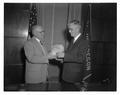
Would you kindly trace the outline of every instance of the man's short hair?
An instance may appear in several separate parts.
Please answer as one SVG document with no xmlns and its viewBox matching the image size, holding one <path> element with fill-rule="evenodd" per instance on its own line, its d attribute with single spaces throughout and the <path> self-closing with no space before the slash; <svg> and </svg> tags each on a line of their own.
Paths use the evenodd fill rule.
<svg viewBox="0 0 120 95">
<path fill-rule="evenodd" d="M 69 22 L 69 24 L 73 23 L 74 24 L 80 25 L 81 27 L 80 21 L 76 20 L 73 20 Z"/>
<path fill-rule="evenodd" d="M 38 27 L 43 27 L 39 25 L 34 25 L 32 26 L 32 30 L 33 32 L 35 28 L 36 29 Z"/>
</svg>

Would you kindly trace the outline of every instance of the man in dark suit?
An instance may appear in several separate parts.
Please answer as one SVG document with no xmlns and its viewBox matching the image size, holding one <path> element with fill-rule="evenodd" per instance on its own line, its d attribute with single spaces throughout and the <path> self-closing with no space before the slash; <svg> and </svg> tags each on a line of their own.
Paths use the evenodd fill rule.
<svg viewBox="0 0 120 95">
<path fill-rule="evenodd" d="M 64 52 L 66 53 L 59 53 L 57 54 L 58 58 L 60 57 L 64 57 L 62 78 L 65 82 L 70 83 L 76 83 L 74 84 L 80 83 L 82 82 L 84 74 L 84 64 L 86 60 L 86 54 L 88 46 L 88 42 L 85 37 L 81 31 L 81 26 L 79 22 L 80 21 L 74 20 L 72 21 L 68 24 L 68 26 L 69 32 L 73 38 L 73 39 L 70 43 L 66 51 Z"/>
</svg>

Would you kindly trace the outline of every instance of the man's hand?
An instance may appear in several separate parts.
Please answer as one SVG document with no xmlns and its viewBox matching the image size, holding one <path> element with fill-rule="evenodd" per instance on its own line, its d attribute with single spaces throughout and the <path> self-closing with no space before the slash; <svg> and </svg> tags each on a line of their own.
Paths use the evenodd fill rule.
<svg viewBox="0 0 120 95">
<path fill-rule="evenodd" d="M 56 59 L 56 55 L 53 55 L 51 52 L 47 55 L 48 59 Z"/>
<path fill-rule="evenodd" d="M 57 58 L 64 58 L 64 54 L 65 56 L 64 52 L 59 52 L 57 53 L 56 54 Z"/>
</svg>

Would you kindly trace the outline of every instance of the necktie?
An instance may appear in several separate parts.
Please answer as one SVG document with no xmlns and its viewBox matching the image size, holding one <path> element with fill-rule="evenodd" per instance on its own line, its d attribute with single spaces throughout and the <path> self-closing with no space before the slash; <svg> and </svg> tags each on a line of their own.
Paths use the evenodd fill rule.
<svg viewBox="0 0 120 95">
<path fill-rule="evenodd" d="M 43 48 L 43 44 L 40 40 L 40 45 L 45 56 L 47 55 L 44 47 Z"/>
</svg>

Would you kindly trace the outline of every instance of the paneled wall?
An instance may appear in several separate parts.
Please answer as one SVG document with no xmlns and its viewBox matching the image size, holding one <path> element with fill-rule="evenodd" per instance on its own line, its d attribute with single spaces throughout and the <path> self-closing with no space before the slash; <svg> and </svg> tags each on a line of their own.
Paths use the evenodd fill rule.
<svg viewBox="0 0 120 95">
<path fill-rule="evenodd" d="M 91 17 L 92 21 L 91 25 L 92 23 L 91 27 L 92 29 L 91 36 L 91 40 L 94 41 L 100 41 L 111 42 L 115 42 L 116 40 L 116 32 L 117 34 L 116 29 L 117 25 L 116 18 L 116 4 L 114 3 L 104 3 L 102 4 L 92 4 L 91 9 Z"/>
<path fill-rule="evenodd" d="M 16 83 L 20 83 L 24 82 L 24 70 L 25 64 L 24 60 L 25 58 L 23 48 L 24 43 L 27 39 L 28 31 L 28 23 L 29 23 L 28 19 L 29 15 L 28 16 L 29 10 L 29 4 L 15 4 L 5 3 L 4 6 L 4 81 L 6 85 Z"/>
<path fill-rule="evenodd" d="M 117 21 L 116 18 L 116 5 L 115 3 L 111 4 L 103 3 L 105 4 L 92 4 L 91 7 L 91 29 L 92 31 L 90 32 L 91 36 L 92 50 L 93 50 L 92 55 L 93 55 L 92 60 L 92 65 L 93 75 L 92 80 L 99 81 L 103 80 L 108 79 L 115 85 L 116 79 L 116 65 L 117 67 L 116 58 L 116 53 L 117 55 L 116 48 L 116 33 L 117 35 L 116 26 Z"/>
</svg>

